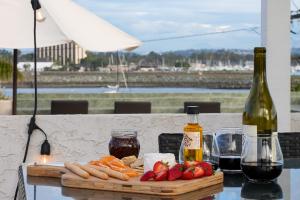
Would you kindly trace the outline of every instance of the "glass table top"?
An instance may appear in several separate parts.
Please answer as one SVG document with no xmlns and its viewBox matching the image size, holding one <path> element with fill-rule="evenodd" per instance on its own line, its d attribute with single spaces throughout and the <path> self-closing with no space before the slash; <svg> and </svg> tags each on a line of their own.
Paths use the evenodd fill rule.
<svg viewBox="0 0 300 200">
<path fill-rule="evenodd" d="M 295 200 L 300 199 L 300 160 L 292 160 L 285 163 L 285 168 L 277 181 L 269 184 L 255 184 L 248 182 L 242 173 L 230 174 L 224 173 L 224 183 L 178 196 L 171 196 L 165 197 L 149 195 L 126 193 L 93 190 L 79 189 L 63 187 L 60 184 L 60 179 L 53 178 L 31 177 L 27 177 L 25 165 L 22 167 L 24 183 L 24 187 L 26 194 L 26 199 L 29 200 L 79 200 L 102 199 L 127 200 L 143 199 L 148 200 L 161 199 L 166 200 L 177 199 L 188 200 L 193 199 L 202 200 L 208 200 L 212 199 L 219 200 L 229 200 L 252 199 L 264 199 L 262 200 L 274 199 Z"/>
</svg>

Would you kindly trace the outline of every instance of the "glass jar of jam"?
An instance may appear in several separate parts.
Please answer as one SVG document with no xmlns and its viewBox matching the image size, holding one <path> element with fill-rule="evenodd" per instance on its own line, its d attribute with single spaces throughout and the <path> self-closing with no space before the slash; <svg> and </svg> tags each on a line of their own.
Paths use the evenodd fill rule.
<svg viewBox="0 0 300 200">
<path fill-rule="evenodd" d="M 110 155 L 112 155 L 120 159 L 124 157 L 135 155 L 137 157 L 138 157 L 140 149 L 140 145 L 138 140 L 137 137 L 137 131 L 131 130 L 113 130 L 111 133 L 111 139 L 109 143 L 109 149 Z"/>
</svg>

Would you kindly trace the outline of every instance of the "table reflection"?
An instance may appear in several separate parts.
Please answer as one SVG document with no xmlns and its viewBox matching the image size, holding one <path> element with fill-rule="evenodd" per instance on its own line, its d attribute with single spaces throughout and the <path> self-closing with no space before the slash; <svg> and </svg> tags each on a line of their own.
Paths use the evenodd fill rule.
<svg viewBox="0 0 300 200">
<path fill-rule="evenodd" d="M 257 199 L 262 200 L 260 199 L 268 200 L 283 199 L 283 192 L 281 186 L 276 182 L 272 182 L 264 184 L 254 183 L 247 181 L 243 184 L 241 191 L 241 198 L 244 199 L 249 199 L 254 200 L 252 199 Z"/>
<path fill-rule="evenodd" d="M 199 200 L 206 199 L 222 200 L 259 199 L 267 200 L 276 199 L 292 200 L 299 199 L 300 193 L 299 187 L 300 183 L 300 169 L 285 169 L 277 181 L 267 184 L 256 184 L 248 182 L 242 173 L 232 174 L 224 174 L 224 183 L 219 185 L 212 186 L 201 190 L 177 196 L 159 197 L 160 196 L 126 193 L 92 190 L 75 189 L 73 188 L 61 187 L 60 180 L 53 178 L 31 177 L 27 177 L 26 172 L 23 167 L 24 175 L 24 180 L 27 196 L 27 200 L 41 199 L 44 200 L 72 200 L 76 199 L 80 200 L 87 199 L 112 199 L 121 200 L 128 199 L 132 200 L 139 199 L 151 200 L 160 199 L 166 199 L 170 200 L 174 199 L 191 200 Z"/>
</svg>

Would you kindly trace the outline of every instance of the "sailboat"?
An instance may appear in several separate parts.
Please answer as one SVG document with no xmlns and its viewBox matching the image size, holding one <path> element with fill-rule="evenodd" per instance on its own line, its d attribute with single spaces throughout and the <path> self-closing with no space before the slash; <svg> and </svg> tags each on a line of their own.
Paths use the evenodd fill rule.
<svg viewBox="0 0 300 200">
<path fill-rule="evenodd" d="M 107 88 L 111 89 L 105 93 L 117 93 L 120 87 L 119 80 L 119 63 L 122 67 L 123 66 L 123 62 L 125 59 L 124 54 L 123 57 L 122 61 L 119 55 L 119 52 L 118 55 L 118 59 L 119 61 L 117 65 L 117 71 L 116 69 L 117 74 L 117 78 L 116 85 L 107 85 Z M 122 73 L 126 89 L 127 87 L 128 89 L 127 82 L 124 71 L 123 72 L 123 68 L 121 68 L 121 73 Z M 113 54 L 111 54 L 111 59 L 109 61 L 113 66 L 114 62 Z"/>
</svg>

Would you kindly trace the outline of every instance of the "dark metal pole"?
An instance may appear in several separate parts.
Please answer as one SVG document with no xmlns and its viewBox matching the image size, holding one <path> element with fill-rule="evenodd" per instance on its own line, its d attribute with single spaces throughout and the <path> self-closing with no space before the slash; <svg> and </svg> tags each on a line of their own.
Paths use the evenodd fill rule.
<svg viewBox="0 0 300 200">
<path fill-rule="evenodd" d="M 13 89 L 12 94 L 13 98 L 12 113 L 14 115 L 18 114 L 17 113 L 17 86 L 18 72 L 17 68 L 18 58 L 18 51 L 19 50 L 15 49 L 13 51 Z"/>
<path fill-rule="evenodd" d="M 298 14 L 291 15 L 291 20 L 298 19 L 300 19 L 300 13 L 297 13 Z M 300 12 L 300 10 L 298 11 Z"/>
</svg>

